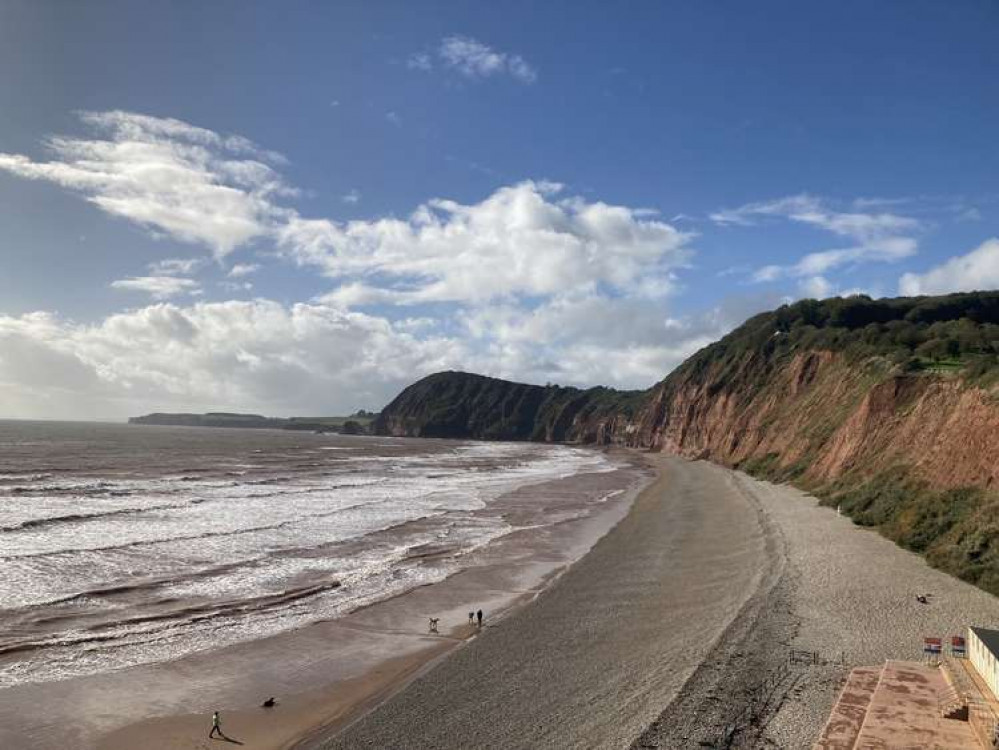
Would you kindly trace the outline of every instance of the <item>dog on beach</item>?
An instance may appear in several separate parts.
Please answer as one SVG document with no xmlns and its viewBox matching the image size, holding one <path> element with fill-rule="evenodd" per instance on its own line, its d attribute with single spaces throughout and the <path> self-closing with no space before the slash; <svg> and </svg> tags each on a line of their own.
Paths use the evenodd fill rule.
<svg viewBox="0 0 999 750">
<path fill-rule="evenodd" d="M 435 618 L 431 617 L 429 620 L 429 632 L 434 633 L 438 633 L 438 626 L 439 618 Z"/>
</svg>

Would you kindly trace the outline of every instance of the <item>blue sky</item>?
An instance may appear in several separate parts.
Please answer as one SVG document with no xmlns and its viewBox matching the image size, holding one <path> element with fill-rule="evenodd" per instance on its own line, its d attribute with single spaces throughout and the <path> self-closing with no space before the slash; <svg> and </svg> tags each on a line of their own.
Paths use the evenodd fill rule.
<svg viewBox="0 0 999 750">
<path fill-rule="evenodd" d="M 279 414 L 328 413 L 379 407 L 408 381 L 437 369 L 460 368 L 531 381 L 644 387 L 751 313 L 794 298 L 863 292 L 878 296 L 999 287 L 999 154 L 994 131 L 999 118 L 999 5 L 968 2 L 827 2 L 511 3 L 2 3 L 0 22 L 0 416 L 118 418 L 149 409 L 251 409 Z"/>
</svg>

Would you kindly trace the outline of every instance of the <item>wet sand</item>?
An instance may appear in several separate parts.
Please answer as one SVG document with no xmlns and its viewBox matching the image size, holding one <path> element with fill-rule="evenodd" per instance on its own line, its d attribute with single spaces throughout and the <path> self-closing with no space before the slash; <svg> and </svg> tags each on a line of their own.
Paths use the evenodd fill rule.
<svg viewBox="0 0 999 750">
<path fill-rule="evenodd" d="M 650 478 L 649 471 L 623 456 L 619 471 L 575 476 L 521 488 L 497 500 L 493 507 L 521 529 L 489 544 L 466 558 L 471 567 L 444 580 L 360 609 L 344 617 L 288 633 L 156 664 L 64 681 L 32 684 L 0 691 L 0 747 L 22 750 L 81 749 L 193 748 L 222 746 L 207 739 L 212 710 L 222 711 L 222 727 L 228 736 L 255 748 L 285 748 L 320 729 L 336 728 L 379 702 L 478 631 L 467 626 L 467 611 L 483 609 L 490 623 L 498 622 L 510 608 L 528 601 L 626 514 L 636 494 Z M 537 526 L 540 495 L 563 494 L 559 512 L 567 519 Z M 595 493 L 613 495 L 590 517 L 571 520 L 575 499 Z M 440 617 L 439 635 L 428 633 L 428 617 Z M 279 704 L 271 709 L 260 708 L 261 701 L 275 695 Z"/>
</svg>

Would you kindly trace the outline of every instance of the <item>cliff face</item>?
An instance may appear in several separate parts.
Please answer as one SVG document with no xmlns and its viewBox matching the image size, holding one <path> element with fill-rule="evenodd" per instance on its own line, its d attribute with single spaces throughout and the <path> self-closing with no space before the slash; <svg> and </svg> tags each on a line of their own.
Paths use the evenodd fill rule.
<svg viewBox="0 0 999 750">
<path fill-rule="evenodd" d="M 999 393 L 949 375 L 896 375 L 877 359 L 858 364 L 833 351 L 796 352 L 783 369 L 774 372 L 764 387 L 754 392 L 684 380 L 655 388 L 639 429 L 640 445 L 693 458 L 706 458 L 731 466 L 766 460 L 771 474 L 782 472 L 813 488 L 830 484 L 848 475 L 860 480 L 904 465 L 909 478 L 936 488 L 964 487 L 999 488 Z"/>
<path fill-rule="evenodd" d="M 792 482 L 913 550 L 924 553 L 932 563 L 999 594 L 999 292 L 937 298 L 807 301 L 756 317 L 691 358 L 661 382 L 645 392 L 529 386 L 463 373 L 440 373 L 412 385 L 387 407 L 373 429 L 383 434 L 620 444 L 706 459 L 774 480 Z"/>
</svg>

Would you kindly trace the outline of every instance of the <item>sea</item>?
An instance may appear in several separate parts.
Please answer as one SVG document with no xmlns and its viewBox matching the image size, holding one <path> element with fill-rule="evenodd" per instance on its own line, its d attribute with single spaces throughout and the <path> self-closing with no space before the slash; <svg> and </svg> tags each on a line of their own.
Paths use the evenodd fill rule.
<svg viewBox="0 0 999 750">
<path fill-rule="evenodd" d="M 343 615 L 358 608 L 443 579 L 471 564 L 477 551 L 521 528 L 551 526 L 596 512 L 615 492 L 536 494 L 532 513 L 510 513 L 499 500 L 524 488 L 579 474 L 599 474 L 617 470 L 616 459 L 595 449 L 555 445 L 344 436 L 272 430 L 223 429 L 116 424 L 0 421 L 0 688 L 64 679 L 175 659 L 196 652 L 266 637 Z"/>
</svg>

